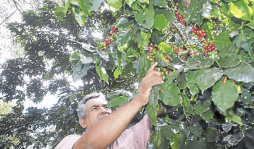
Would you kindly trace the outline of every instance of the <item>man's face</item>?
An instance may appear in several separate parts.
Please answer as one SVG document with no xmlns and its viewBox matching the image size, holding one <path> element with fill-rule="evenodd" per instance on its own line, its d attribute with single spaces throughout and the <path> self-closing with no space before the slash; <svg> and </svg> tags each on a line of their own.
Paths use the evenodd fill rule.
<svg viewBox="0 0 254 149">
<path fill-rule="evenodd" d="M 86 127 L 88 128 L 96 122 L 98 121 L 112 112 L 111 109 L 107 107 L 107 101 L 103 99 L 99 98 L 94 98 L 89 100 L 88 100 L 85 105 L 86 105 L 86 117 L 85 119 L 86 123 Z"/>
</svg>

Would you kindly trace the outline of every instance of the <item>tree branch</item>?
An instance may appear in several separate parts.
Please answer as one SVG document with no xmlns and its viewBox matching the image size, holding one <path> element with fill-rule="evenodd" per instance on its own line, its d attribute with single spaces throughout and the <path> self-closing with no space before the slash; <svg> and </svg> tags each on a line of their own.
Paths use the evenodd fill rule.
<svg viewBox="0 0 254 149">
<path fill-rule="evenodd" d="M 18 2 L 16 2 L 16 0 L 13 0 L 14 4 L 16 7 L 20 12 L 23 12 L 24 11 L 23 9 Z M 19 9 L 20 6 L 21 10 Z M 22 11 L 21 11 L 22 10 Z"/>
<path fill-rule="evenodd" d="M 3 21 L 2 21 L 0 25 L 1 25 L 13 15 L 17 10 L 17 8 L 14 12 Z"/>
</svg>

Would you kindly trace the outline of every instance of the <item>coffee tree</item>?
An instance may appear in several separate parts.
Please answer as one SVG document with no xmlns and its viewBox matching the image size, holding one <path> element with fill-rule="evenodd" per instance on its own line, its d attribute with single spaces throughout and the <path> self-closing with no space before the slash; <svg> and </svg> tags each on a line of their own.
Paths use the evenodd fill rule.
<svg viewBox="0 0 254 149">
<path fill-rule="evenodd" d="M 154 132 L 151 136 L 147 148 L 170 148 L 174 149 L 185 148 L 244 148 L 251 149 L 254 145 L 254 111 L 253 107 L 254 71 L 254 55 L 253 50 L 254 36 L 253 32 L 254 24 L 254 2 L 250 0 L 193 0 L 189 1 L 177 0 L 102 0 L 70 0 L 66 3 L 65 12 L 72 10 L 78 23 L 84 25 L 87 18 L 99 10 L 108 8 L 116 19 L 115 23 L 109 28 L 104 41 L 98 41 L 95 49 L 76 52 L 72 55 L 74 64 L 73 71 L 73 79 L 80 79 L 85 76 L 89 70 L 95 68 L 98 75 L 101 79 L 101 84 L 113 83 L 109 79 L 109 75 L 113 73 L 115 81 L 121 76 L 140 81 L 153 62 L 160 62 L 156 69 L 162 72 L 165 84 L 153 87 L 148 105 L 145 107 L 152 122 Z M 107 95 L 111 99 L 108 105 L 112 107 L 116 107 L 128 102 L 129 98 L 127 92 L 120 91 Z M 164 114 L 156 116 L 157 109 L 164 109 Z M 134 87 L 125 87 L 125 90 L 136 91 Z M 120 89 L 114 86 L 115 90 Z"/>
</svg>

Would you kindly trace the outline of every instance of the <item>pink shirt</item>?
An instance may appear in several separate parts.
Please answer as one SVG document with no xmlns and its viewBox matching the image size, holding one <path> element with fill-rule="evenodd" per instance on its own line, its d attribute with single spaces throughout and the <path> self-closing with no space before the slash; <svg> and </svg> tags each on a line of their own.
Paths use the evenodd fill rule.
<svg viewBox="0 0 254 149">
<path fill-rule="evenodd" d="M 131 128 L 125 130 L 112 144 L 105 148 L 108 149 L 145 149 L 147 144 L 147 142 L 150 136 L 150 132 L 151 122 L 147 115 L 145 115 L 143 119 L 138 123 L 132 127 L 129 127 Z M 57 145 L 55 149 L 72 149 L 72 148 L 74 144 L 81 136 L 77 135 L 70 135 L 68 136 L 67 136 Z"/>
</svg>

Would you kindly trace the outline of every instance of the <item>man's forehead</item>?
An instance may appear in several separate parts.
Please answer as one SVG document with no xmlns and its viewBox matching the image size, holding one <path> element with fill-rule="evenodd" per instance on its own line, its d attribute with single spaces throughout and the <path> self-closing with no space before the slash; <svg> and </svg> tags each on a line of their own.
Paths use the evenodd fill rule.
<svg viewBox="0 0 254 149">
<path fill-rule="evenodd" d="M 88 106 L 99 105 L 107 104 L 107 101 L 103 98 L 93 98 L 89 100 L 86 102 L 87 107 Z"/>
</svg>

